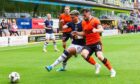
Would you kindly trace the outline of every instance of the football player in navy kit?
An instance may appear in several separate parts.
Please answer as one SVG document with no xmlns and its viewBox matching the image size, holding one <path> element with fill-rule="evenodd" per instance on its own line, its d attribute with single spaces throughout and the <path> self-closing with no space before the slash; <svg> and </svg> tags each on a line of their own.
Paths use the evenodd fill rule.
<svg viewBox="0 0 140 84">
<path fill-rule="evenodd" d="M 62 55 L 57 59 L 56 60 L 54 63 L 49 66 L 44 67 L 49 71 L 50 71 L 57 65 L 62 62 L 63 62 L 63 67 L 59 70 L 64 71 L 65 69 L 67 60 L 73 55 L 78 54 L 80 54 L 85 44 L 85 40 L 83 36 L 74 36 L 72 33 L 73 39 L 72 37 L 72 42 L 69 47 L 65 50 L 64 51 Z M 81 32 L 82 31 L 82 27 L 81 22 L 79 19 L 79 17 L 78 17 L 80 13 L 78 12 L 80 11 L 74 10 L 69 14 L 71 14 L 72 22 L 68 23 L 62 27 L 65 28 L 71 28 L 73 33 L 75 31 Z M 94 61 L 96 60 L 93 59 L 93 57 L 91 57 L 87 60 L 88 59 L 84 59 L 91 64 L 94 65 L 95 65 L 96 72 L 94 73 L 99 73 L 100 69 L 100 65 Z M 85 58 L 84 56 L 83 58 Z"/>
<path fill-rule="evenodd" d="M 55 51 L 59 51 L 57 48 L 55 37 L 53 30 L 53 22 L 51 18 L 51 14 L 47 14 L 47 20 L 43 23 L 45 23 L 45 27 L 46 37 L 46 42 L 44 43 L 43 50 L 45 52 L 47 52 L 46 48 L 50 39 L 53 40 L 54 48 Z"/>
</svg>

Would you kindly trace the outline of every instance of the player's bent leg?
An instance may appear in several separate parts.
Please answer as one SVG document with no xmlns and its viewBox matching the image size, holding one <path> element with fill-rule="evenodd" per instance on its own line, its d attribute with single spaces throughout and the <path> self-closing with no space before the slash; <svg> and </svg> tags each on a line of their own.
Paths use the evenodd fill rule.
<svg viewBox="0 0 140 84">
<path fill-rule="evenodd" d="M 81 56 L 85 59 L 88 57 L 89 51 L 85 49 L 83 49 L 81 53 Z"/>
<path fill-rule="evenodd" d="M 64 41 L 62 41 L 62 44 L 65 51 L 66 48 L 66 42 Z"/>
<path fill-rule="evenodd" d="M 81 53 L 82 57 L 89 63 L 93 65 L 97 64 L 96 63 L 96 62 L 93 57 L 92 58 L 90 53 L 87 49 L 83 49 Z"/>
<path fill-rule="evenodd" d="M 73 56 L 69 56 L 63 61 L 62 65 L 63 66 L 59 68 L 55 71 L 66 71 L 67 61 Z"/>
<path fill-rule="evenodd" d="M 112 67 L 108 59 L 104 57 L 101 51 L 98 51 L 96 54 L 96 55 L 101 62 L 102 60 L 102 62 L 110 71 L 112 68 Z"/>
<path fill-rule="evenodd" d="M 62 44 L 65 51 L 66 48 L 66 39 L 68 38 L 63 35 L 62 38 Z"/>
<path fill-rule="evenodd" d="M 97 63 L 96 62 L 93 57 L 89 56 L 91 57 L 86 58 L 86 61 L 92 65 L 95 65 L 95 74 L 99 74 L 100 72 L 101 65 Z"/>
<path fill-rule="evenodd" d="M 55 66 L 59 64 L 63 61 L 70 55 L 68 51 L 67 53 L 66 49 L 61 56 L 57 59 L 56 60 L 54 63 L 49 66 L 45 66 L 45 68 L 49 71 L 51 71 Z"/>
<path fill-rule="evenodd" d="M 47 48 L 49 40 L 50 40 L 50 34 L 47 34 L 46 32 L 46 38 L 44 39 L 46 39 L 44 43 L 43 50 L 45 52 L 47 52 L 46 48 Z"/>
<path fill-rule="evenodd" d="M 92 56 L 91 58 L 91 55 L 88 50 L 84 49 L 85 50 L 82 50 L 81 54 L 82 56 L 86 61 L 92 65 L 95 65 L 95 74 L 99 74 L 100 72 L 101 65 L 97 63 L 96 62 Z"/>
<path fill-rule="evenodd" d="M 56 52 L 59 51 L 57 47 L 55 37 L 53 40 L 54 49 Z"/>
<path fill-rule="evenodd" d="M 62 40 L 62 42 L 64 50 L 66 49 L 66 42 L 68 41 L 69 37 L 66 33 L 63 33 Z"/>
<path fill-rule="evenodd" d="M 67 61 L 71 58 L 73 54 L 76 54 L 76 49 L 74 47 L 70 47 L 66 50 L 68 51 L 70 55 L 63 61 L 62 66 L 61 68 L 57 69 L 57 71 L 66 71 L 66 69 Z"/>
<path fill-rule="evenodd" d="M 43 51 L 46 52 L 47 52 L 46 47 L 47 49 L 48 41 L 46 41 L 44 42 Z"/>
<path fill-rule="evenodd" d="M 97 51 L 99 52 L 96 52 L 96 56 L 97 56 L 99 60 L 101 60 L 104 65 L 108 68 L 108 71 L 109 69 L 111 74 L 110 77 L 115 77 L 116 76 L 116 72 L 112 67 L 108 59 L 104 57 L 102 52 L 101 51 Z"/>
</svg>

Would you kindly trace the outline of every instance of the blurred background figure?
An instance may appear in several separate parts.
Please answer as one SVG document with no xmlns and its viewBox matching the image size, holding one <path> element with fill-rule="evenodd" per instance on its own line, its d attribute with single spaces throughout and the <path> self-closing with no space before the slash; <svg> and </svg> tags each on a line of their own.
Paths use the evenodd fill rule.
<svg viewBox="0 0 140 84">
<path fill-rule="evenodd" d="M 43 47 L 43 51 L 46 52 L 48 51 L 46 49 L 49 42 L 49 40 L 53 40 L 54 49 L 55 51 L 59 51 L 57 48 L 55 37 L 53 29 L 53 23 L 52 19 L 51 14 L 47 14 L 47 20 L 44 22 L 45 24 L 46 37 L 45 41 L 46 40 Z"/>
<path fill-rule="evenodd" d="M 7 21 L 8 29 L 11 37 L 12 31 L 12 23 L 11 19 L 8 19 Z"/>
<path fill-rule="evenodd" d="M 17 36 L 15 35 L 19 36 L 18 31 L 18 27 L 15 20 L 12 20 L 11 28 L 11 32 L 10 36 L 14 35 Z"/>
<path fill-rule="evenodd" d="M 137 18 L 135 18 L 133 22 L 134 24 L 134 31 L 136 34 L 137 31 L 139 22 Z"/>
<path fill-rule="evenodd" d="M 59 27 L 60 25 L 60 31 L 61 29 L 63 34 L 62 35 L 62 42 L 64 50 L 66 49 L 66 43 L 69 39 L 70 37 L 71 39 L 71 33 L 70 35 L 71 31 L 71 28 L 63 29 L 62 27 L 68 23 L 72 21 L 70 14 L 70 7 L 68 6 L 67 5 L 64 9 L 64 13 L 61 14 L 59 18 L 59 23 L 60 21 Z"/>
<path fill-rule="evenodd" d="M 2 37 L 2 26 L 0 24 L 0 37 Z"/>
<path fill-rule="evenodd" d="M 10 35 L 9 34 L 7 22 L 6 22 L 4 18 L 1 23 L 2 29 L 3 34 L 6 36 Z"/>
<path fill-rule="evenodd" d="M 123 25 L 121 20 L 119 20 L 118 23 L 118 33 L 122 34 L 123 32 Z"/>
</svg>

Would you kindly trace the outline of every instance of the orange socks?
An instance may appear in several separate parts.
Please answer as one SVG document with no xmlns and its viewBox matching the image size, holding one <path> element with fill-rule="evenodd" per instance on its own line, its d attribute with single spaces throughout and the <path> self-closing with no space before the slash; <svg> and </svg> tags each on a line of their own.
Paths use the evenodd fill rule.
<svg viewBox="0 0 140 84">
<path fill-rule="evenodd" d="M 103 61 L 102 61 L 105 66 L 110 70 L 112 69 L 112 67 L 109 61 L 108 61 L 105 57 Z"/>
<path fill-rule="evenodd" d="M 96 63 L 96 62 L 93 57 L 90 56 L 88 60 L 86 61 L 93 65 L 97 64 Z"/>
</svg>

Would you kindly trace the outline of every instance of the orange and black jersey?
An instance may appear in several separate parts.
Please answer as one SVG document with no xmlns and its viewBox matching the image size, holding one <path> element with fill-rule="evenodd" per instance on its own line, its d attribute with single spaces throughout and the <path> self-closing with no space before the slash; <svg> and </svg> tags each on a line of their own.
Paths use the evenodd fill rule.
<svg viewBox="0 0 140 84">
<path fill-rule="evenodd" d="M 63 14 L 60 15 L 59 20 L 64 20 L 64 22 L 62 23 L 62 27 L 63 26 L 68 23 L 72 21 L 71 16 L 69 15 L 67 15 L 63 13 Z M 71 28 L 66 28 L 68 29 L 63 29 L 62 31 L 63 33 L 67 33 L 71 32 Z"/>
<path fill-rule="evenodd" d="M 86 45 L 91 45 L 96 43 L 102 40 L 100 38 L 100 33 L 94 33 L 92 32 L 93 28 L 97 28 L 98 25 L 100 25 L 100 23 L 99 19 L 95 18 L 92 17 L 89 21 L 87 21 L 83 20 L 82 22 L 82 26 L 83 30 L 85 33 L 86 41 Z"/>
</svg>

